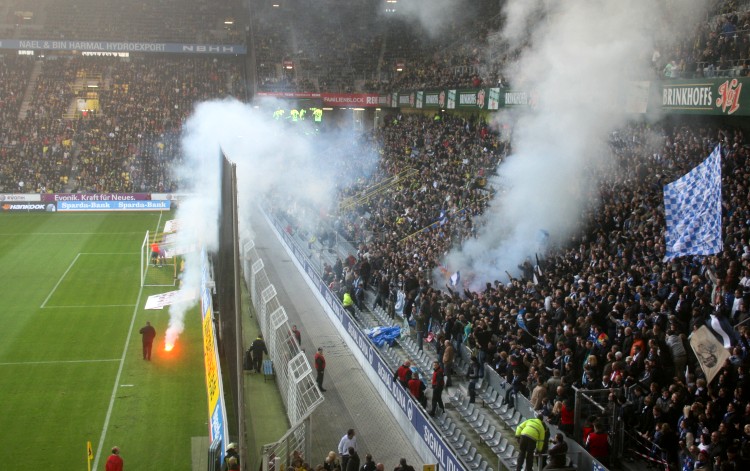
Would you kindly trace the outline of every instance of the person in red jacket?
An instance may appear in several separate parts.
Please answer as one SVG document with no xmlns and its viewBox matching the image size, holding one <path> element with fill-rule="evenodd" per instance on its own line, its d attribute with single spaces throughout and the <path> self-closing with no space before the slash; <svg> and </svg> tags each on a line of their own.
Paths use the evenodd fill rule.
<svg viewBox="0 0 750 471">
<path fill-rule="evenodd" d="M 414 374 L 408 382 L 408 388 L 411 393 L 420 404 L 425 410 L 427 405 L 426 398 L 426 393 L 425 395 L 426 386 L 420 378 L 418 373 L 414 373 Z"/>
<path fill-rule="evenodd" d="M 593 457 L 606 466 L 609 460 L 609 437 L 599 422 L 594 422 L 594 431 L 589 434 L 585 443 L 585 447 Z"/>
<path fill-rule="evenodd" d="M 321 392 L 326 392 L 326 389 L 323 388 L 324 370 L 325 372 L 326 363 L 325 358 L 323 354 L 323 348 L 319 347 L 317 352 L 314 357 L 314 366 L 317 372 L 317 376 L 316 381 L 318 385 Z"/>
<path fill-rule="evenodd" d="M 562 431 L 569 436 L 573 434 L 574 418 L 574 407 L 570 404 L 570 400 L 566 398 L 563 402 L 560 415 L 560 423 L 559 427 L 561 431 Z"/>
<path fill-rule="evenodd" d="M 120 452 L 119 447 L 116 446 L 112 448 L 111 452 L 112 454 L 108 458 L 105 465 L 105 471 L 123 471 L 123 459 L 119 455 Z"/>
<path fill-rule="evenodd" d="M 393 379 L 396 380 L 405 388 L 408 388 L 408 383 L 411 378 L 411 364 L 409 360 L 405 360 L 401 366 L 397 369 Z"/>
<path fill-rule="evenodd" d="M 433 361 L 433 372 L 431 384 L 433 389 L 432 398 L 432 408 L 430 415 L 434 416 L 438 406 L 442 409 L 443 413 L 445 412 L 445 407 L 442 398 L 442 394 L 445 384 L 445 380 L 443 370 L 437 361 Z"/>
<path fill-rule="evenodd" d="M 588 437 L 593 431 L 594 424 L 596 421 L 596 416 L 589 416 L 586 421 L 582 427 L 582 434 L 581 443 L 586 443 Z"/>
</svg>

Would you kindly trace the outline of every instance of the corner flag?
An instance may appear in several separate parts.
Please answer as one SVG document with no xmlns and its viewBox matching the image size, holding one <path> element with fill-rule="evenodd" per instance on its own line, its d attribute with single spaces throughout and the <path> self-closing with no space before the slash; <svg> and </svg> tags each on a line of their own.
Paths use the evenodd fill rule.
<svg viewBox="0 0 750 471">
<path fill-rule="evenodd" d="M 87 457 L 88 467 L 89 471 L 91 470 L 91 462 L 94 458 L 94 456 L 91 442 L 87 440 Z"/>
<path fill-rule="evenodd" d="M 707 159 L 682 177 L 664 187 L 664 201 L 666 225 L 665 241 L 666 245 L 665 261 L 685 255 L 708 255 L 720 252 L 723 248 L 721 228 L 721 171 L 720 146 L 717 146 Z"/>
</svg>

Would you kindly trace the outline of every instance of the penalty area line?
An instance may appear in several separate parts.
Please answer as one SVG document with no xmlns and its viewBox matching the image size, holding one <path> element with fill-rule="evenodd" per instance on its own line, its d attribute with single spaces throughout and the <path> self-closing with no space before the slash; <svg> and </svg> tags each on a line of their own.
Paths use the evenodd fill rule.
<svg viewBox="0 0 750 471">
<path fill-rule="evenodd" d="M 46 304 L 53 295 L 65 277 L 72 268 L 82 253 L 78 253 L 70 264 L 46 298 L 40 307 L 41 309 L 45 308 Z"/>
</svg>

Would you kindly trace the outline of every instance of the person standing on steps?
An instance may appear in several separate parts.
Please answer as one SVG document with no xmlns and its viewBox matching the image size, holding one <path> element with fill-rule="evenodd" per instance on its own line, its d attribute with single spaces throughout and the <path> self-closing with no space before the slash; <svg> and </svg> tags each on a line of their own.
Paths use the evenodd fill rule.
<svg viewBox="0 0 750 471">
<path fill-rule="evenodd" d="M 338 452 L 340 456 L 341 460 L 341 467 L 342 471 L 348 469 L 348 464 L 350 457 L 351 450 L 356 450 L 357 445 L 355 433 L 355 429 L 348 429 L 346 433 L 342 437 L 338 445 Z"/>
<path fill-rule="evenodd" d="M 327 392 L 323 387 L 324 372 L 326 367 L 326 361 L 323 352 L 323 348 L 319 347 L 317 352 L 314 357 L 314 366 L 317 372 L 317 376 L 316 381 L 321 392 Z"/>
<path fill-rule="evenodd" d="M 445 381 L 443 371 L 438 362 L 434 360 L 433 365 L 433 372 L 431 384 L 433 389 L 432 396 L 432 408 L 430 415 L 434 416 L 438 405 L 440 407 L 444 413 L 445 411 L 445 407 L 442 398 L 442 393 L 445 385 Z"/>
</svg>

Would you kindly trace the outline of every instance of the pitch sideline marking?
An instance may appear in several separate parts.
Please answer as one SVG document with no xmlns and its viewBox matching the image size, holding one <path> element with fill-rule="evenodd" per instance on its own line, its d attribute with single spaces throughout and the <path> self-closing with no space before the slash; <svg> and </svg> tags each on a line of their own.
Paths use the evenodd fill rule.
<svg viewBox="0 0 750 471">
<path fill-rule="evenodd" d="M 118 391 L 128 347 L 133 331 L 136 317 L 142 296 L 144 287 L 141 284 L 131 318 L 131 322 L 125 342 L 113 388 L 103 426 L 93 464 L 93 469 L 99 469 L 99 462 L 105 438 L 106 438 L 108 427 L 111 417 L 115 399 Z M 156 229 L 158 230 L 162 217 L 162 211 L 160 213 Z"/>
</svg>

